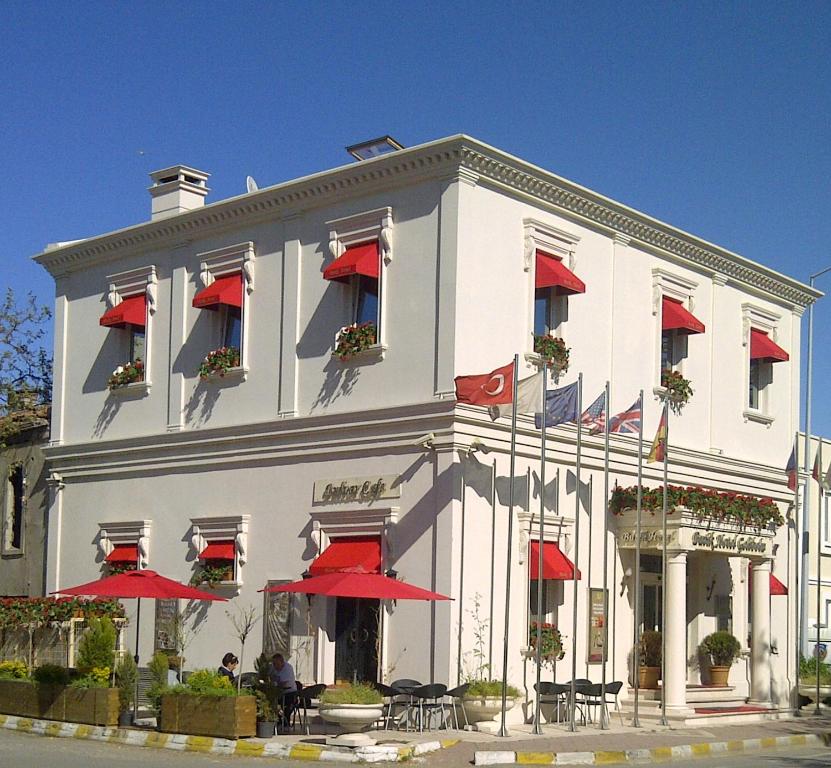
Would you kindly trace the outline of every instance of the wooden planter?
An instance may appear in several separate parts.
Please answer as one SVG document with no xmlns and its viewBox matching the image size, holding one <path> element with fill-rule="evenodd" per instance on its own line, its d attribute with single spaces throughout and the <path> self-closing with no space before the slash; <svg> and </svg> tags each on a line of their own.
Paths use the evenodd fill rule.
<svg viewBox="0 0 831 768">
<path fill-rule="evenodd" d="M 646 689 L 657 689 L 661 671 L 661 666 L 654 667 L 642 666 L 639 669 L 639 688 Z"/>
<path fill-rule="evenodd" d="M 234 739 L 256 735 L 256 700 L 254 696 L 203 696 L 188 694 L 166 694 L 161 697 L 160 731 L 165 732 L 218 737 Z"/>
<path fill-rule="evenodd" d="M 119 713 L 118 689 L 76 689 L 60 686 L 38 685 L 28 681 L 8 680 L 0 680 L 0 712 L 18 716 L 105 726 L 117 725 Z"/>
</svg>

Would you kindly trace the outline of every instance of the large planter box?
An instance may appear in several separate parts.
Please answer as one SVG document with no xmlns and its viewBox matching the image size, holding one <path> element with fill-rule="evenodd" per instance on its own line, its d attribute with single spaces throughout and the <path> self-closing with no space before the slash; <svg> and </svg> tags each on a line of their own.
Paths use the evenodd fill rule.
<svg viewBox="0 0 831 768">
<path fill-rule="evenodd" d="M 118 723 L 119 708 L 118 689 L 93 689 L 85 690 L 59 686 L 37 685 L 28 681 L 8 680 L 0 680 L 0 712 L 18 716 L 105 726 L 114 726 Z"/>
<path fill-rule="evenodd" d="M 231 738 L 256 736 L 256 701 L 254 696 L 247 695 L 226 697 L 202 696 L 187 694 L 166 694 L 161 697 L 160 729 L 162 732 Z"/>
</svg>

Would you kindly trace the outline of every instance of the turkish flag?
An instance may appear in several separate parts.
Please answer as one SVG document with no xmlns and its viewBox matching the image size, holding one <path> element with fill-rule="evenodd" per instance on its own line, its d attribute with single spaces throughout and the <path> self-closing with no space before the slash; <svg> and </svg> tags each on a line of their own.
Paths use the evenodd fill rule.
<svg viewBox="0 0 831 768">
<path fill-rule="evenodd" d="M 514 364 L 511 363 L 486 374 L 467 376 L 460 376 L 455 378 L 456 398 L 459 403 L 488 406 L 511 403 L 513 394 L 513 386 Z"/>
</svg>

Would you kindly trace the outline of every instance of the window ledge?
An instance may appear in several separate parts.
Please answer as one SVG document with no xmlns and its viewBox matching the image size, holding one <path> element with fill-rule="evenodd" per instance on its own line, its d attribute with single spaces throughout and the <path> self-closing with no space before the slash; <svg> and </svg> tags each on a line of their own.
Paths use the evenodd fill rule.
<svg viewBox="0 0 831 768">
<path fill-rule="evenodd" d="M 751 409 L 745 409 L 743 412 L 743 417 L 746 422 L 751 421 L 769 426 L 774 422 L 774 417 L 757 410 Z"/>
<path fill-rule="evenodd" d="M 246 380 L 249 372 L 248 367 L 238 366 L 229 369 L 223 373 L 217 372 L 212 373 L 202 381 L 210 382 L 219 385 L 225 384 L 232 385 L 237 384 Z"/>
<path fill-rule="evenodd" d="M 21 548 L 8 548 L 1 551 L 0 555 L 4 558 L 20 558 L 24 556 L 24 550 Z"/>
<path fill-rule="evenodd" d="M 352 364 L 361 364 L 365 362 L 370 362 L 383 360 L 388 349 L 388 346 L 383 344 L 375 344 L 357 353 L 345 360 L 341 360 L 339 356 L 333 350 L 331 354 L 332 358 L 345 365 Z"/>
<path fill-rule="evenodd" d="M 109 394 L 113 396 L 137 399 L 148 395 L 152 384 L 149 380 L 133 382 L 109 390 Z"/>
<path fill-rule="evenodd" d="M 205 581 L 199 583 L 197 588 L 202 589 L 207 591 L 212 590 L 238 590 L 243 586 L 242 581 L 238 580 L 231 580 L 229 581 L 221 581 L 211 586 Z"/>
<path fill-rule="evenodd" d="M 660 386 L 655 386 L 653 389 L 653 394 L 657 397 L 662 399 L 667 396 L 667 388 Z"/>
</svg>

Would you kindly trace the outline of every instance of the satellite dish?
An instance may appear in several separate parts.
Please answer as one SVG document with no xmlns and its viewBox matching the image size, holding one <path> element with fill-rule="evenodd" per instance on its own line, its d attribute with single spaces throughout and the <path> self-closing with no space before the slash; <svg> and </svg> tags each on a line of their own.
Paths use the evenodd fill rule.
<svg viewBox="0 0 831 768">
<path fill-rule="evenodd" d="M 246 184 L 247 192 L 250 193 L 258 190 L 259 188 L 257 183 L 253 177 L 249 175 L 246 178 Z"/>
</svg>

